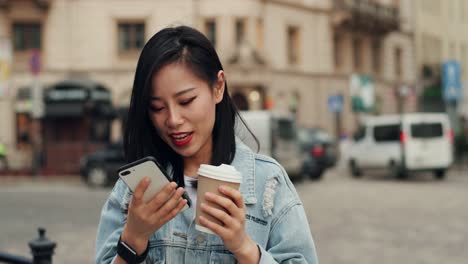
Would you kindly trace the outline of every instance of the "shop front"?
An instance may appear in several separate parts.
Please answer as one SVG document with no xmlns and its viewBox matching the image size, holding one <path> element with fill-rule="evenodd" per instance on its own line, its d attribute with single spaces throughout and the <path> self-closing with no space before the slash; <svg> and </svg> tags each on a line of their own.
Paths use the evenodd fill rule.
<svg viewBox="0 0 468 264">
<path fill-rule="evenodd" d="M 115 110 L 112 104 L 110 91 L 98 83 L 88 80 L 74 79 L 62 81 L 51 86 L 44 91 L 44 97 L 45 113 L 42 123 L 42 170 L 44 174 L 64 175 L 75 174 L 79 174 L 80 163 L 80 159 L 85 155 L 92 152 L 108 143 L 110 139 L 111 122 L 116 116 Z"/>
</svg>

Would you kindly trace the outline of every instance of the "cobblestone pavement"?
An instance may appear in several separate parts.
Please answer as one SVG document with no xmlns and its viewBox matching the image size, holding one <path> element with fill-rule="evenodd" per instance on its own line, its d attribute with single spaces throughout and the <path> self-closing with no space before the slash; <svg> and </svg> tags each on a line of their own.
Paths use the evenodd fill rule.
<svg viewBox="0 0 468 264">
<path fill-rule="evenodd" d="M 384 174 L 377 174 L 353 180 L 346 172 L 336 170 L 326 174 L 324 180 L 318 183 L 308 182 L 296 185 L 305 205 L 321 263 L 341 264 L 350 263 L 370 264 L 419 263 L 423 264 L 442 263 L 460 264 L 468 262 L 468 223 L 468 171 L 454 171 L 443 181 L 435 181 L 430 174 L 417 174 L 407 180 L 400 181 L 390 178 Z"/>
<path fill-rule="evenodd" d="M 357 179 L 350 178 L 346 172 L 338 168 L 327 172 L 322 180 L 317 182 L 306 180 L 294 183 L 304 203 L 318 251 L 320 262 L 325 264 L 358 263 L 362 264 L 425 263 L 463 264 L 468 258 L 468 226 L 465 221 L 468 217 L 468 172 L 452 171 L 445 181 L 435 181 L 430 175 L 419 174 L 406 181 L 399 181 L 377 174 Z M 47 227 L 47 236 L 58 243 L 53 263 L 93 263 L 95 235 L 101 206 L 109 193 L 109 189 L 94 190 L 82 185 L 77 177 L 66 181 L 54 179 L 50 180 L 13 179 L 2 177 L 0 181 L 0 205 L 1 211 L 0 250 L 29 257 L 28 241 L 37 237 L 37 227 L 42 226 Z"/>
</svg>

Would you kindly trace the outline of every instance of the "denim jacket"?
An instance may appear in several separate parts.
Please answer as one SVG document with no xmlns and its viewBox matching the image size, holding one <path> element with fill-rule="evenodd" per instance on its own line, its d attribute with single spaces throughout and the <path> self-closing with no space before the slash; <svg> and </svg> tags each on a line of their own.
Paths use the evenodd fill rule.
<svg viewBox="0 0 468 264">
<path fill-rule="evenodd" d="M 257 244 L 261 252 L 260 263 L 307 263 L 314 264 L 318 263 L 315 247 L 311 234 L 308 221 L 302 204 L 294 187 L 284 169 L 274 159 L 253 152 L 241 142 L 237 140 L 235 157 L 232 164 L 244 176 L 240 188 L 246 207 L 246 230 L 249 235 Z M 219 263 L 228 264 L 237 262 L 233 254 L 224 247 L 222 239 L 218 236 L 201 232 L 195 229 L 195 209 L 192 207 L 180 213 L 151 236 L 149 243 L 149 253 L 145 263 Z M 97 234 L 96 249 L 96 263 L 114 263 L 117 254 L 116 246 L 127 216 L 123 213 L 127 208 L 132 194 L 124 182 L 119 179 L 103 207 Z"/>
</svg>

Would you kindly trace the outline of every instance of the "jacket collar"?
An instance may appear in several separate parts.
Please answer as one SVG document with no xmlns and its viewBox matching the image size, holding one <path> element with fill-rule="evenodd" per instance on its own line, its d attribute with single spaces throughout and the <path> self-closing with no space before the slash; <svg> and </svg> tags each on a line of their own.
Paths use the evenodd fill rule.
<svg viewBox="0 0 468 264">
<path fill-rule="evenodd" d="M 240 139 L 236 138 L 236 152 L 233 161 L 231 165 L 235 167 L 241 174 L 243 178 L 240 188 L 241 193 L 244 199 L 244 204 L 254 204 L 258 201 L 255 195 L 255 155 Z"/>
</svg>

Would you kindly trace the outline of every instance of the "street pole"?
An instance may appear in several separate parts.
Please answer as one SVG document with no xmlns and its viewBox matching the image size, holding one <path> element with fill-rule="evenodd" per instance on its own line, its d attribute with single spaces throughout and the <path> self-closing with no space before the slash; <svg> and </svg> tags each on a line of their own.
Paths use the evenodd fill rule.
<svg viewBox="0 0 468 264">
<path fill-rule="evenodd" d="M 404 131 L 403 122 L 405 110 L 404 103 L 405 105 L 406 98 L 409 93 L 409 89 L 407 86 L 403 85 L 399 85 L 397 88 L 398 108 L 399 113 L 400 117 L 400 135 L 405 132 Z M 400 139 L 400 149 L 401 153 L 400 156 L 401 158 L 399 171 L 397 176 L 401 177 L 402 178 L 406 176 L 405 146 L 405 142 Z"/>
<path fill-rule="evenodd" d="M 32 95 L 33 106 L 32 117 L 32 145 L 33 149 L 32 164 L 32 173 L 36 178 L 39 174 L 41 166 L 42 140 L 42 132 L 41 134 L 42 128 L 41 124 L 42 112 L 42 88 L 38 77 L 36 75 L 33 82 L 32 90 L 33 88 Z"/>
<path fill-rule="evenodd" d="M 42 87 L 39 78 L 40 67 L 41 67 L 39 51 L 34 50 L 32 54 L 30 60 L 30 70 L 33 75 L 32 92 L 31 91 L 32 97 L 32 173 L 34 177 L 38 177 L 41 168 L 42 162 L 42 132 L 41 119 L 44 113 L 44 109 L 42 91 Z"/>
</svg>

